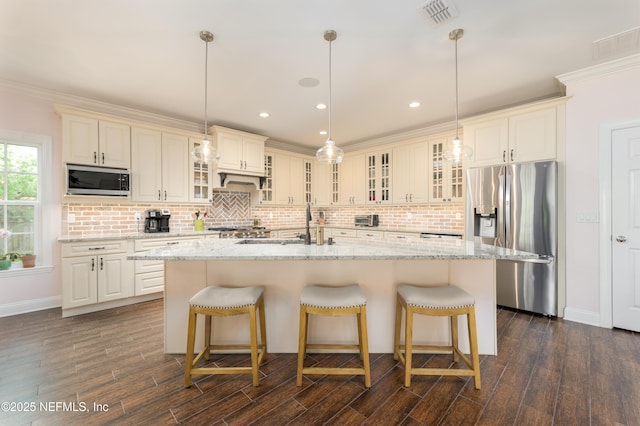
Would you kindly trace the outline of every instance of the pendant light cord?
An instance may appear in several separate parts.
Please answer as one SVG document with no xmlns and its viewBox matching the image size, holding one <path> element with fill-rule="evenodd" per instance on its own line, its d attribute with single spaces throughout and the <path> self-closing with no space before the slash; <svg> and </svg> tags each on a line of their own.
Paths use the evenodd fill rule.
<svg viewBox="0 0 640 426">
<path fill-rule="evenodd" d="M 329 42 L 329 76 L 328 80 L 329 84 L 329 121 L 329 140 L 332 140 L 332 83 L 332 60 L 331 62 L 332 56 L 332 39 Z"/>
<path fill-rule="evenodd" d="M 208 89 L 208 47 L 209 41 L 205 40 L 205 73 L 204 78 L 205 82 L 204 87 L 205 85 L 204 98 L 204 119 L 205 127 L 204 131 L 205 139 L 206 141 L 208 138 L 207 134 L 208 128 L 207 130 L 208 124 L 207 119 L 208 95 L 207 97 Z"/>
<path fill-rule="evenodd" d="M 456 35 L 455 42 L 455 106 L 456 110 L 455 111 L 456 133 L 456 140 L 459 140 L 459 136 L 458 113 L 458 40 L 460 36 Z"/>
</svg>

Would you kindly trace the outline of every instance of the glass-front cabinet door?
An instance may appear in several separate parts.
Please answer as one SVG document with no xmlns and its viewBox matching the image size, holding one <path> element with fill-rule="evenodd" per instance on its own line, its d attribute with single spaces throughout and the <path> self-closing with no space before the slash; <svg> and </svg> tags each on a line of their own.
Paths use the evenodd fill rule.
<svg viewBox="0 0 640 426">
<path fill-rule="evenodd" d="M 274 165 L 274 155 L 268 151 L 264 156 L 264 163 L 265 179 L 263 187 L 261 193 L 260 202 L 263 204 L 272 204 L 274 201 L 273 171 Z"/>
<path fill-rule="evenodd" d="M 453 141 L 453 136 L 444 136 L 429 141 L 429 151 L 430 155 L 429 170 L 429 186 L 430 190 L 429 197 L 429 202 L 464 202 L 464 196 L 463 178 L 464 174 L 462 164 L 454 165 L 450 162 L 445 160 L 443 155 L 445 150 L 449 149 Z"/>
<path fill-rule="evenodd" d="M 201 163 L 194 160 L 190 154 L 189 159 L 190 169 L 189 173 L 190 185 L 190 193 L 189 197 L 191 202 L 209 202 L 212 186 L 212 174 L 210 165 L 206 163 Z M 191 138 L 189 140 L 189 153 L 193 152 L 194 149 L 200 145 L 201 141 L 197 139 Z"/>
<path fill-rule="evenodd" d="M 367 153 L 367 202 L 375 204 L 389 203 L 391 200 L 391 150 L 371 153 Z"/>
</svg>

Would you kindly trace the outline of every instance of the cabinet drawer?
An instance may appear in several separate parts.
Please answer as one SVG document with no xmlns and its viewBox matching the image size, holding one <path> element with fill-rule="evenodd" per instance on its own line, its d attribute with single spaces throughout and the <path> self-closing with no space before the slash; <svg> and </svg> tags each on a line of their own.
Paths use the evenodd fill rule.
<svg viewBox="0 0 640 426">
<path fill-rule="evenodd" d="M 153 272 L 164 272 L 164 261 L 160 260 L 135 260 L 135 274 L 141 274 Z"/>
<path fill-rule="evenodd" d="M 92 255 L 112 254 L 121 253 L 127 253 L 127 240 L 115 240 L 109 241 L 69 243 L 64 243 L 62 246 L 62 257 L 72 257 Z"/>
<path fill-rule="evenodd" d="M 356 231 L 357 238 L 376 240 L 381 240 L 384 236 L 384 232 L 380 231 L 364 230 L 360 230 L 360 229 Z"/>
<path fill-rule="evenodd" d="M 135 241 L 134 248 L 136 252 L 149 250 L 162 247 L 169 245 L 179 244 L 181 242 L 195 240 L 200 239 L 200 237 L 186 237 L 182 238 L 164 238 L 140 239 Z"/>
<path fill-rule="evenodd" d="M 354 229 L 333 229 L 331 233 L 331 234 L 333 238 L 340 237 L 344 237 L 353 238 L 357 237 L 357 231 Z"/>
<path fill-rule="evenodd" d="M 385 239 L 395 241 L 410 241 L 417 240 L 420 238 L 420 234 L 416 233 L 400 232 L 385 232 Z"/>
</svg>

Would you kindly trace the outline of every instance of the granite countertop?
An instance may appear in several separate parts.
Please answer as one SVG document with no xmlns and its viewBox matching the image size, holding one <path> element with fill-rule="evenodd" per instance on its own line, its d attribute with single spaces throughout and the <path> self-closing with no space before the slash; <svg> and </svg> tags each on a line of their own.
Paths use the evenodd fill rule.
<svg viewBox="0 0 640 426">
<path fill-rule="evenodd" d="M 130 260 L 424 260 L 485 259 L 534 260 L 540 257 L 535 254 L 455 239 L 427 239 L 399 244 L 392 244 L 388 242 L 375 242 L 341 238 L 332 245 L 304 245 L 298 240 L 264 239 L 205 239 L 188 241 L 183 244 L 155 249 L 128 256 Z"/>
<path fill-rule="evenodd" d="M 127 233 L 123 234 L 117 233 L 112 233 L 97 235 L 75 236 L 62 236 L 58 238 L 58 241 L 62 243 L 85 242 L 100 241 L 117 240 L 167 238 L 192 237 L 215 236 L 219 234 L 219 231 L 195 231 L 191 229 L 183 230 L 167 232 L 147 233 L 141 232 Z"/>
</svg>

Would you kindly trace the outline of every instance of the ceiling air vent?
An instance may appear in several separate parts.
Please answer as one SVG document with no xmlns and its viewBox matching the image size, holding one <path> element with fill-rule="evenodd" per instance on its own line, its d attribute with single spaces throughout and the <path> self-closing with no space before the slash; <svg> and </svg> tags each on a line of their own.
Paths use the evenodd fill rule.
<svg viewBox="0 0 640 426">
<path fill-rule="evenodd" d="M 438 26 L 458 16 L 458 12 L 454 4 L 449 0 L 429 0 L 418 8 L 428 22 L 433 26 Z"/>
</svg>

